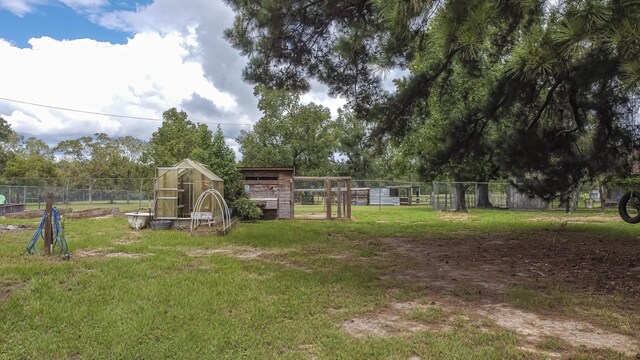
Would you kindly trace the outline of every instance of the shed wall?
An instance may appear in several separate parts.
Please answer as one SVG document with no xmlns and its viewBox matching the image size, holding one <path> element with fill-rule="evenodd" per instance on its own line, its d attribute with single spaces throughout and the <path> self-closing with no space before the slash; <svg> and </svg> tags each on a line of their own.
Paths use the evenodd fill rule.
<svg viewBox="0 0 640 360">
<path fill-rule="evenodd" d="M 245 178 L 245 188 L 251 200 L 255 202 L 263 209 L 263 213 L 266 219 L 292 219 L 294 215 L 294 207 L 293 195 L 294 191 L 293 180 L 293 169 L 254 169 L 246 168 L 240 170 L 243 174 Z"/>
</svg>

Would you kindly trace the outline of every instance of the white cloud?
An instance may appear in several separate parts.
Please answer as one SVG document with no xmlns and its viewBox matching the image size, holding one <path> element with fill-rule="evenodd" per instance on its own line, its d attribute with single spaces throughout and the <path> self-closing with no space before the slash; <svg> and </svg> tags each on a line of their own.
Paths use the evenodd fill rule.
<svg viewBox="0 0 640 360">
<path fill-rule="evenodd" d="M 170 33 L 162 36 L 156 33 L 139 33 L 122 46 L 87 39 L 67 41 L 60 41 L 45 37 L 30 40 L 31 48 L 20 49 L 0 39 L 0 56 L 3 60 L 3 65 L 0 69 L 0 96 L 7 98 L 76 109 L 144 117 L 160 118 L 163 111 L 172 107 L 179 107 L 182 102 L 191 98 L 194 93 L 214 104 L 217 108 L 234 115 L 240 108 L 232 96 L 216 89 L 204 76 L 202 65 L 193 61 L 184 61 L 189 40 L 179 33 Z M 121 119 L 98 115 L 90 115 L 36 107 L 13 103 L 12 112 L 1 114 L 18 132 L 43 138 L 57 139 L 82 134 L 105 132 L 111 135 L 134 135 L 145 139 L 159 126 L 159 122 Z M 197 121 L 208 121 L 212 119 L 193 119 Z"/>
<path fill-rule="evenodd" d="M 301 103 L 313 103 L 321 105 L 326 107 L 330 109 L 333 118 L 337 117 L 338 113 L 338 109 L 342 108 L 347 102 L 346 99 L 339 97 L 329 97 L 327 94 L 328 90 L 327 86 L 323 85 L 316 81 L 311 81 L 311 91 L 301 96 Z"/>
<path fill-rule="evenodd" d="M 28 13 L 33 12 L 36 6 L 46 3 L 46 0 L 0 0 L 0 10 L 5 9 L 11 12 L 17 16 L 21 17 Z"/>
<path fill-rule="evenodd" d="M 77 12 L 84 13 L 94 13 L 99 12 L 102 7 L 109 5 L 109 0 L 58 0 L 62 3 Z"/>
</svg>

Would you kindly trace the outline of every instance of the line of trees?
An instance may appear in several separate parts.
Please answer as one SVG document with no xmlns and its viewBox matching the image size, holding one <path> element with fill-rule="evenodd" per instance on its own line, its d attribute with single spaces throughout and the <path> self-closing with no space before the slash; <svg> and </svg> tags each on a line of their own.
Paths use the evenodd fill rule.
<svg viewBox="0 0 640 360">
<path fill-rule="evenodd" d="M 36 138 L 25 138 L 15 133 L 4 119 L 0 118 L 0 178 L 14 185 L 53 185 L 58 180 L 70 180 L 72 188 L 127 190 L 137 189 L 140 183 L 131 179 L 154 178 L 154 168 L 172 166 L 187 157 L 206 165 L 225 181 L 225 198 L 231 205 L 245 194 L 239 166 L 260 166 L 295 167 L 298 175 L 349 175 L 359 178 L 391 178 L 399 174 L 388 173 L 389 156 L 374 157 L 372 151 L 374 144 L 369 139 L 370 129 L 357 120 L 352 112 L 343 110 L 334 121 L 328 108 L 315 104 L 300 104 L 300 93 L 256 87 L 256 95 L 260 97 L 259 108 L 264 114 L 251 131 L 243 131 L 237 139 L 242 157 L 240 162 L 236 161 L 236 154 L 228 144 L 220 126 L 213 132 L 207 125 L 191 122 L 186 112 L 173 108 L 164 112 L 162 125 L 145 141 L 132 137 L 111 137 L 103 133 L 61 141 L 53 147 Z"/>
</svg>

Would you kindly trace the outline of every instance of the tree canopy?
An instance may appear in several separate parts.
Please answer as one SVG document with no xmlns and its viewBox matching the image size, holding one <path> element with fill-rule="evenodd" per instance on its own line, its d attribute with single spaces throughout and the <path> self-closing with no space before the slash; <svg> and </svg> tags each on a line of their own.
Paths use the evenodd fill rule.
<svg viewBox="0 0 640 360">
<path fill-rule="evenodd" d="M 189 120 L 186 112 L 173 108 L 163 112 L 163 124 L 152 135 L 147 147 L 142 157 L 143 161 L 149 162 L 157 166 L 171 166 L 186 158 L 190 158 L 194 160 L 202 162 L 206 156 L 207 149 L 211 146 L 212 136 L 211 132 L 206 125 L 202 124 L 198 125 Z"/>
<path fill-rule="evenodd" d="M 211 145 L 207 150 L 205 164 L 216 174 L 224 180 L 224 198 L 232 207 L 236 200 L 240 198 L 245 194 L 244 189 L 244 179 L 236 164 L 235 152 L 226 144 L 224 135 L 220 126 L 218 126 L 216 131 L 213 135 Z"/>
<path fill-rule="evenodd" d="M 237 140 L 240 145 L 240 151 L 243 155 L 242 164 L 248 166 L 266 166 L 295 167 L 297 175 L 325 175 L 331 171 L 333 155 L 337 148 L 335 133 L 335 125 L 331 120 L 330 109 L 313 103 L 304 105 L 300 103 L 300 95 L 296 92 L 281 90 L 270 90 L 262 86 L 257 86 L 256 93 L 260 98 L 258 105 L 264 116 L 256 123 L 252 131 L 242 131 Z"/>
<path fill-rule="evenodd" d="M 315 79 L 329 86 L 331 92 L 348 98 L 354 111 L 374 124 L 373 136 L 380 142 L 396 139 L 422 146 L 415 154 L 423 177 L 452 173 L 469 178 L 484 177 L 496 168 L 521 182 L 527 191 L 549 197 L 572 190 L 582 179 L 594 177 L 604 172 L 627 173 L 637 138 L 634 123 L 640 80 L 640 3 L 633 1 L 569 0 L 563 1 L 509 0 L 382 1 L 358 0 L 337 2 L 319 1 L 227 0 L 237 14 L 234 26 L 225 33 L 229 41 L 250 59 L 244 73 L 245 80 L 271 87 L 307 89 L 309 79 Z M 404 69 L 409 73 L 389 94 L 380 86 L 385 69 Z"/>
</svg>

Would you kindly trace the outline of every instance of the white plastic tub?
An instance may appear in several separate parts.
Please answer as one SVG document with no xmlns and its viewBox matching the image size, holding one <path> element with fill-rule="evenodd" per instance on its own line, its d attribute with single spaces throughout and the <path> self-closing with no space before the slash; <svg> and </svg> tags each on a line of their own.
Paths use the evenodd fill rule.
<svg viewBox="0 0 640 360">
<path fill-rule="evenodd" d="M 138 230 L 145 228 L 147 226 L 148 222 L 153 215 L 152 213 L 124 213 L 127 217 L 128 222 L 129 226 L 133 229 Z"/>
</svg>

